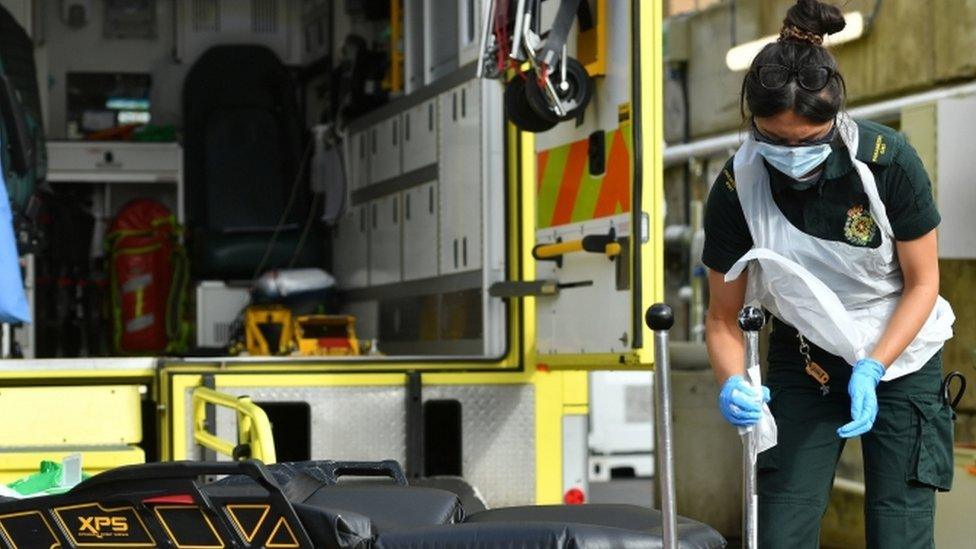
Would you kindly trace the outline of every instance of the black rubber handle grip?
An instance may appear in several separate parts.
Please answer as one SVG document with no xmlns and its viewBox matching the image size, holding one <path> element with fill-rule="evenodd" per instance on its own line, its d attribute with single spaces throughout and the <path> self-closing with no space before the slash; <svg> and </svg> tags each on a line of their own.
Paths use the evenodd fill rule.
<svg viewBox="0 0 976 549">
<path fill-rule="evenodd" d="M 755 332 L 761 330 L 765 323 L 765 316 L 759 307 L 748 306 L 743 308 L 738 317 L 738 324 L 743 331 L 750 332 Z"/>
<path fill-rule="evenodd" d="M 666 304 L 662 303 L 656 303 L 649 308 L 645 314 L 645 322 L 653 331 L 663 331 L 670 330 L 674 323 L 674 317 L 672 308 Z"/>
</svg>

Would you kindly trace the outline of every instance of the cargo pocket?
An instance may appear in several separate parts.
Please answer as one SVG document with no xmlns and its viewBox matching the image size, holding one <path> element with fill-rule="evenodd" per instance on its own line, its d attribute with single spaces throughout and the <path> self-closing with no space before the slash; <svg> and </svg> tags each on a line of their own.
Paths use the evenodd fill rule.
<svg viewBox="0 0 976 549">
<path fill-rule="evenodd" d="M 756 466 L 758 474 L 775 471 L 779 469 L 779 446 L 777 445 L 758 454 Z"/>
<path fill-rule="evenodd" d="M 951 488 L 953 476 L 953 412 L 950 406 L 934 395 L 910 395 L 909 397 L 914 409 L 913 427 L 916 435 L 909 472 L 909 480 L 930 486 L 940 491 L 947 491 Z"/>
</svg>

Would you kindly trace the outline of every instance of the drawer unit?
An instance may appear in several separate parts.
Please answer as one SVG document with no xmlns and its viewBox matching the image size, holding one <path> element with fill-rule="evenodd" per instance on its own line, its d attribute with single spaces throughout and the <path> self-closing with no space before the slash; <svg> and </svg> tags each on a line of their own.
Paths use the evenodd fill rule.
<svg viewBox="0 0 976 549">
<path fill-rule="evenodd" d="M 117 172 L 130 181 L 175 181 L 182 169 L 180 146 L 175 143 L 72 142 L 63 142 L 53 141 L 47 143 L 48 171 L 53 173 L 60 180 L 84 181 L 96 178 L 100 180 L 111 179 L 113 173 Z"/>
</svg>

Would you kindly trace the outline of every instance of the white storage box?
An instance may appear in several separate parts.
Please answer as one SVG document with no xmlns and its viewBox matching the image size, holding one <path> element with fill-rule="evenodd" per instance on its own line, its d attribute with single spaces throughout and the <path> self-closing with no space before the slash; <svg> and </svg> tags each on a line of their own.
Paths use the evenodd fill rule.
<svg viewBox="0 0 976 549">
<path fill-rule="evenodd" d="M 249 302 L 250 296 L 248 287 L 236 287 L 230 286 L 220 281 L 201 281 L 196 288 L 196 342 L 198 347 L 209 348 L 218 348 L 227 346 L 231 335 L 231 326 L 240 315 Z"/>
</svg>

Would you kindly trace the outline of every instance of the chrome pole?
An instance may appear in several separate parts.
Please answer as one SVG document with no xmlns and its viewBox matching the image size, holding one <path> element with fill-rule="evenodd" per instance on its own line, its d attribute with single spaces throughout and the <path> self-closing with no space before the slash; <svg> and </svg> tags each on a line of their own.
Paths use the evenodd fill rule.
<svg viewBox="0 0 976 549">
<path fill-rule="evenodd" d="M 758 507 L 756 435 L 753 429 L 743 435 L 743 522 L 742 527 L 743 547 L 747 549 L 758 549 Z M 744 333 L 745 341 L 745 367 L 746 371 L 755 366 L 759 366 L 759 333 L 765 322 L 765 318 L 761 310 L 755 307 L 745 307 L 740 313 L 738 319 L 739 326 Z"/>
<path fill-rule="evenodd" d="M 654 380 L 656 401 L 655 426 L 656 435 L 657 473 L 660 487 L 663 534 L 663 548 L 668 549 L 677 549 L 676 512 L 673 456 L 674 452 L 673 446 L 670 377 L 670 367 L 668 349 L 668 330 L 673 326 L 674 318 L 672 309 L 665 304 L 659 303 L 649 308 L 645 316 L 646 323 L 654 332 L 655 375 Z"/>
</svg>

